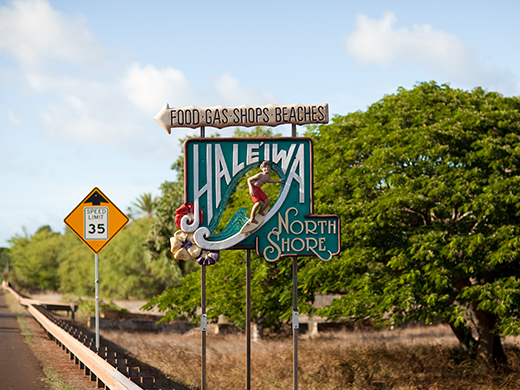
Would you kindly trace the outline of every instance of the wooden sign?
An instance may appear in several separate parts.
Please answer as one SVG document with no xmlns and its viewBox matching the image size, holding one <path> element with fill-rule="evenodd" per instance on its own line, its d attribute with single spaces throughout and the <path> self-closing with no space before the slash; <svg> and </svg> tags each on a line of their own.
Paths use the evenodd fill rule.
<svg viewBox="0 0 520 390">
<path fill-rule="evenodd" d="M 201 108 L 193 106 L 182 108 L 170 108 L 167 103 L 154 118 L 169 134 L 172 127 L 180 127 L 195 128 L 205 126 L 220 128 L 232 126 L 242 126 L 246 127 L 257 126 L 268 126 L 272 127 L 284 124 L 290 124 L 301 125 L 317 123 L 328 123 L 329 119 L 328 104 L 306 105 L 297 104 L 289 105 L 275 105 L 271 104 L 264 106 L 259 106 L 255 107 L 244 105 L 237 107 L 227 107 L 219 106 L 208 108 Z"/>
</svg>

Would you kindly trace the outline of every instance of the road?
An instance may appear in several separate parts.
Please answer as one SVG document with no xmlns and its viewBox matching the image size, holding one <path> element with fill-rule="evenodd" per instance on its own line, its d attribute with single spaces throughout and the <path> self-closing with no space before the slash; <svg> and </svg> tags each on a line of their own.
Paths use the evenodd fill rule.
<svg viewBox="0 0 520 390">
<path fill-rule="evenodd" d="M 0 390 L 19 390 L 23 389 L 40 390 L 49 390 L 49 385 L 41 380 L 44 376 L 40 363 L 25 340 L 18 325 L 17 318 L 21 314 L 15 314 L 10 311 L 5 302 L 5 292 L 0 287 Z"/>
</svg>

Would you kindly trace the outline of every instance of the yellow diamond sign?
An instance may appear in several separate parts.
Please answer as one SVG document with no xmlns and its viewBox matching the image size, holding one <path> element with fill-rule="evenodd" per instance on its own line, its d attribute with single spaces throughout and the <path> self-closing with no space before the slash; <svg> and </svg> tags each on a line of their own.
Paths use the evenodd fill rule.
<svg viewBox="0 0 520 390">
<path fill-rule="evenodd" d="M 99 253 L 108 243 L 128 222 L 130 219 L 97 188 L 94 188 L 64 220 L 65 224 L 95 253 Z"/>
</svg>

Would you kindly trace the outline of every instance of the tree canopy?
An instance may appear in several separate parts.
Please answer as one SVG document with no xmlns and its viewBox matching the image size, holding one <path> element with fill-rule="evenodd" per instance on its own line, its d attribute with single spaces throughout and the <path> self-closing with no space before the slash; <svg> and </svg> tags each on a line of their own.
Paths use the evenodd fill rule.
<svg viewBox="0 0 520 390">
<path fill-rule="evenodd" d="M 342 254 L 328 263 L 317 263 L 305 268 L 302 276 L 308 288 L 323 292 L 338 292 L 344 295 L 319 313 L 330 318 L 345 317 L 360 320 L 370 318 L 397 325 L 410 320 L 441 321 L 449 323 L 456 336 L 470 351 L 496 366 L 505 361 L 499 335 L 519 333 L 520 261 L 520 99 L 506 97 L 477 88 L 470 92 L 431 82 L 420 84 L 410 90 L 400 89 L 369 107 L 366 111 L 335 117 L 331 124 L 311 128 L 308 134 L 315 144 L 315 204 L 318 213 L 339 213 L 342 221 Z"/>
</svg>

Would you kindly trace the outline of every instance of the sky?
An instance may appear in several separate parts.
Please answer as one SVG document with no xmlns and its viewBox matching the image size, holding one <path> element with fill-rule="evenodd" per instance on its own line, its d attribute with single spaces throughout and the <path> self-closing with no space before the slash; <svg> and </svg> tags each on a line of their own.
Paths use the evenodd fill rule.
<svg viewBox="0 0 520 390">
<path fill-rule="evenodd" d="M 466 90 L 479 87 L 508 96 L 520 96 L 520 2 L 513 0 L 479 1 L 457 0 L 429 2 L 409 1 L 350 1 L 264 0 L 260 2 L 235 1 L 117 0 L 0 0 L 0 247 L 10 247 L 9 238 L 33 234 L 41 226 L 49 224 L 54 231 L 64 232 L 63 220 L 95 186 L 124 212 L 145 192 L 159 197 L 161 182 L 175 180 L 177 174 L 169 168 L 181 153 L 180 137 L 199 134 L 197 129 L 172 129 L 171 136 L 154 121 L 154 117 L 167 102 L 170 107 L 200 107 L 281 104 L 329 104 L 330 117 L 365 109 L 386 95 L 395 93 L 399 87 L 410 88 L 420 82 L 432 80 Z M 234 128 L 216 129 L 206 128 L 207 135 L 217 131 L 223 136 L 232 136 Z M 274 130 L 289 137 L 290 127 L 282 126 Z"/>
</svg>

